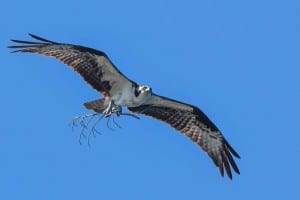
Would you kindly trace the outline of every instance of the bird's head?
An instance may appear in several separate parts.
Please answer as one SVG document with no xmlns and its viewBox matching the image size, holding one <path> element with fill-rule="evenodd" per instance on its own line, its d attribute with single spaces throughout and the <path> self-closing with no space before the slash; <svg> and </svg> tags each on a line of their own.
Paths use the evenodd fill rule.
<svg viewBox="0 0 300 200">
<path fill-rule="evenodd" d="M 148 86 L 144 86 L 140 85 L 139 87 L 138 85 L 138 91 L 141 93 L 139 94 L 148 93 L 152 93 L 152 88 Z"/>
<path fill-rule="evenodd" d="M 148 86 L 138 85 L 140 86 L 136 87 L 135 94 L 137 100 L 141 103 L 145 102 L 151 95 L 152 93 L 152 88 Z"/>
</svg>

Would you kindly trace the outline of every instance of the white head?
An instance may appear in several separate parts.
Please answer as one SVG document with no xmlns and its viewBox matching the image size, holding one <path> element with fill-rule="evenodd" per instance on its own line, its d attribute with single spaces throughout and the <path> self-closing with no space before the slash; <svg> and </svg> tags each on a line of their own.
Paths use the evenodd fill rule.
<svg viewBox="0 0 300 200">
<path fill-rule="evenodd" d="M 142 93 L 152 92 L 152 88 L 148 86 L 146 86 L 140 85 L 139 87 L 138 85 L 138 90 Z"/>
<path fill-rule="evenodd" d="M 148 86 L 138 85 L 140 86 L 136 87 L 135 91 L 135 95 L 137 102 L 137 103 L 141 104 L 145 102 L 150 97 L 152 93 L 152 88 Z"/>
</svg>

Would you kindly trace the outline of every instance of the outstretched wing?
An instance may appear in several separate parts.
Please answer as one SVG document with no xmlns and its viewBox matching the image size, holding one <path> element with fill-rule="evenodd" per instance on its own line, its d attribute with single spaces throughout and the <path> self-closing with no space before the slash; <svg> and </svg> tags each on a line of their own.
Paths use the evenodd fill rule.
<svg viewBox="0 0 300 200">
<path fill-rule="evenodd" d="M 105 53 L 94 49 L 77 45 L 59 43 L 55 42 L 36 36 L 32 34 L 29 34 L 30 36 L 39 41 L 35 42 L 18 40 L 10 40 L 19 44 L 21 44 L 16 46 L 9 46 L 8 48 L 17 49 L 12 52 L 25 52 L 36 53 L 55 58 L 68 65 L 74 70 L 80 74 L 84 79 L 87 82 L 95 89 L 100 92 L 105 96 L 109 96 L 120 89 L 119 87 L 123 86 L 126 84 L 131 84 L 128 78 L 125 77 L 113 64 Z"/>
<path fill-rule="evenodd" d="M 238 154 L 229 144 L 218 129 L 201 110 L 193 106 L 164 97 L 153 94 L 151 98 L 146 102 L 142 105 L 137 107 L 129 107 L 128 109 L 133 112 L 144 114 L 167 123 L 190 138 L 190 139 L 196 143 L 211 157 L 215 164 L 219 169 L 222 176 L 224 175 L 224 168 L 229 178 L 232 179 L 231 167 L 236 173 L 240 173 L 238 168 L 233 158 L 233 156 L 240 158 Z"/>
</svg>

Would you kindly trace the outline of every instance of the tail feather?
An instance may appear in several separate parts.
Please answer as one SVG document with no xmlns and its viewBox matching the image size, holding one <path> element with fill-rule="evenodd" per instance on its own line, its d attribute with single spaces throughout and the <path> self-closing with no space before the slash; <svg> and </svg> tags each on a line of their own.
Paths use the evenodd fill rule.
<svg viewBox="0 0 300 200">
<path fill-rule="evenodd" d="M 98 113 L 102 113 L 106 108 L 107 106 L 105 102 L 105 98 L 101 98 L 103 99 L 100 99 L 84 103 L 84 106 L 88 109 Z"/>
</svg>

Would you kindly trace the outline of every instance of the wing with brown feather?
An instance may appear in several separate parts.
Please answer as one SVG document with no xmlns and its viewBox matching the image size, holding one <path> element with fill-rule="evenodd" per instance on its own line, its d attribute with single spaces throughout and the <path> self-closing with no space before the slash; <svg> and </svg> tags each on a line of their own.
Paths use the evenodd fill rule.
<svg viewBox="0 0 300 200">
<path fill-rule="evenodd" d="M 12 52 L 25 52 L 42 54 L 43 55 L 53 57 L 70 66 L 74 70 L 80 74 L 92 87 L 106 96 L 117 91 L 121 85 L 127 84 L 131 84 L 128 78 L 125 77 L 113 64 L 105 53 L 94 49 L 77 45 L 59 43 L 55 42 L 30 34 L 28 34 L 39 42 L 24 41 L 20 40 L 11 40 L 21 45 L 9 46 L 9 48 L 17 49 Z"/>
<path fill-rule="evenodd" d="M 146 102 L 142 105 L 137 107 L 129 107 L 128 109 L 133 112 L 144 114 L 167 123 L 190 138 L 190 139 L 196 143 L 211 157 L 215 164 L 219 169 L 222 176 L 224 175 L 224 168 L 230 180 L 232 177 L 231 168 L 237 173 L 240 173 L 238 168 L 233 158 L 233 156 L 240 158 L 236 152 L 229 144 L 218 129 L 201 110 L 196 107 L 164 97 L 159 96 L 153 94 L 151 98 Z"/>
</svg>

